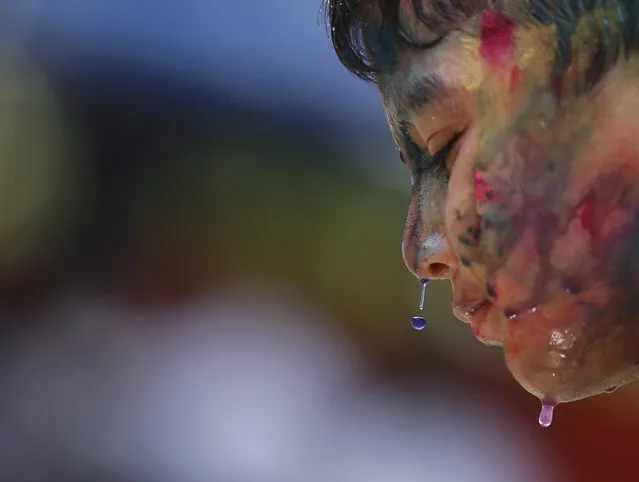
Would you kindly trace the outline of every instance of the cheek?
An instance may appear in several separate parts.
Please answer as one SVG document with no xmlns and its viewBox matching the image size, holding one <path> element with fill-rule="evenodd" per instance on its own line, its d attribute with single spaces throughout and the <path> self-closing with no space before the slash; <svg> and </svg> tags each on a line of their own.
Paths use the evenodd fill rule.
<svg viewBox="0 0 639 482">
<path fill-rule="evenodd" d="M 448 187 L 445 208 L 445 222 L 449 245 L 459 255 L 462 265 L 468 268 L 473 267 L 471 261 L 476 261 L 476 255 L 471 251 L 475 243 L 476 232 L 473 230 L 475 225 L 472 221 L 476 218 L 476 202 L 473 178 L 475 169 L 474 162 L 477 153 L 478 129 L 474 127 L 468 130 L 462 140 L 462 144 L 452 169 Z"/>
<path fill-rule="evenodd" d="M 639 343 L 638 296 L 639 194 L 636 187 L 638 159 L 635 151 L 626 148 L 629 142 L 595 134 L 588 148 L 581 150 L 575 145 L 560 149 L 555 144 L 541 151 L 531 142 L 519 142 L 513 137 L 491 163 L 475 162 L 473 199 L 474 205 L 466 208 L 466 224 L 476 224 L 477 217 L 481 220 L 479 241 L 467 251 L 483 269 L 482 281 L 488 284 L 494 293 L 493 303 L 508 319 L 504 333 L 504 349 L 509 368 L 522 385 L 535 395 L 557 401 L 567 401 L 596 394 L 613 385 L 621 385 L 638 376 Z"/>
<path fill-rule="evenodd" d="M 612 289 L 601 287 L 576 296 L 565 294 L 557 297 L 550 303 L 533 312 L 525 313 L 508 323 L 504 343 L 505 356 L 509 369 L 522 386 L 540 399 L 558 402 L 567 402 L 598 394 L 631 381 L 639 376 L 637 345 L 639 337 L 635 314 L 626 310 L 623 300 Z"/>
<path fill-rule="evenodd" d="M 522 311 L 548 302 L 564 291 L 585 291 L 600 285 L 615 284 L 629 251 L 632 237 L 639 228 L 637 204 L 639 200 L 634 187 L 635 173 L 626 171 L 621 164 L 611 169 L 608 157 L 598 157 L 597 164 L 607 166 L 601 169 L 591 162 L 592 156 L 582 159 L 565 158 L 563 168 L 539 169 L 533 155 L 530 159 L 525 150 L 511 150 L 500 167 L 497 162 L 487 170 L 475 170 L 475 184 L 476 218 L 480 220 L 480 238 L 475 249 L 475 255 L 487 269 L 488 280 L 494 288 L 497 295 L 495 303 L 505 311 Z M 476 220 L 468 219 L 466 222 L 478 224 Z"/>
</svg>

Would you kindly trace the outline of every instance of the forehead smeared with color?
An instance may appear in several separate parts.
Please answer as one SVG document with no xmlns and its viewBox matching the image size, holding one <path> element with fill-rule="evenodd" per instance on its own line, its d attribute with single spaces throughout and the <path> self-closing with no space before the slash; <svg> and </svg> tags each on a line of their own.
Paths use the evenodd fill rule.
<svg viewBox="0 0 639 482">
<path fill-rule="evenodd" d="M 435 76 L 427 74 L 442 72 L 430 59 L 442 61 L 442 55 L 429 55 L 429 50 L 435 50 L 439 41 L 452 31 L 460 39 L 463 51 L 451 50 L 450 66 L 470 72 L 474 81 L 471 89 L 462 79 L 462 87 L 474 90 L 483 77 L 482 71 L 491 71 L 496 66 L 508 69 L 513 79 L 530 77 L 539 88 L 549 88 L 558 101 L 568 93 L 578 94 L 592 88 L 624 54 L 626 58 L 639 44 L 639 3 L 634 0 L 463 0 L 382 0 L 356 1 L 330 0 L 333 7 L 331 14 L 334 44 L 342 62 L 356 75 L 375 82 L 380 90 L 391 129 L 396 140 L 407 138 L 400 122 L 404 113 L 418 110 L 420 106 L 408 92 L 418 92 L 419 100 L 428 99 Z M 444 83 L 459 84 L 459 71 L 454 78 L 444 78 Z M 477 59 L 486 66 L 473 70 Z M 507 66 L 512 59 L 514 70 Z M 467 64 L 458 63 L 464 57 Z"/>
<path fill-rule="evenodd" d="M 582 31 L 606 25 L 603 16 L 611 27 L 620 26 L 624 33 L 621 47 L 611 38 L 604 38 L 598 50 L 608 49 L 625 50 L 635 49 L 639 42 L 639 2 L 631 0 L 506 0 L 498 2 L 491 0 L 375 0 L 355 2 L 345 2 L 341 0 L 332 0 L 331 21 L 336 51 L 346 66 L 357 75 L 368 80 L 377 80 L 379 75 L 393 70 L 401 50 L 412 47 L 427 47 L 448 31 L 463 28 L 467 20 L 489 10 L 500 12 L 519 24 L 556 25 L 558 50 L 565 53 L 557 67 L 561 70 L 571 61 L 573 40 L 583 40 L 583 35 L 573 39 L 580 24 Z"/>
<path fill-rule="evenodd" d="M 543 29 L 544 47 L 548 47 L 548 26 L 552 27 L 553 44 L 550 48 L 554 57 L 551 72 L 554 82 L 578 93 L 593 87 L 612 66 L 623 56 L 627 57 L 634 53 L 639 45 L 639 3 L 632 0 L 581 0 L 577 2 L 569 0 L 514 0 L 502 2 L 498 9 L 491 0 L 382 0 L 377 2 L 369 2 L 369 9 L 359 28 L 364 49 L 363 54 L 371 70 L 371 80 L 383 85 L 394 73 L 404 75 L 405 58 L 434 47 L 449 32 L 457 30 L 480 41 L 480 47 L 495 47 L 482 52 L 499 50 L 503 35 L 514 38 L 513 29 Z"/>
</svg>

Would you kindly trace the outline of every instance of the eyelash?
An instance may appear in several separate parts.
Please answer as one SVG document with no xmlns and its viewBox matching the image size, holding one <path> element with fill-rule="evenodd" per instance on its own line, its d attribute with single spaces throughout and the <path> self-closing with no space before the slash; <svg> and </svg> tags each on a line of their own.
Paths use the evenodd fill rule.
<svg viewBox="0 0 639 482">
<path fill-rule="evenodd" d="M 439 151 L 431 156 L 426 149 L 421 148 L 406 134 L 406 142 L 408 150 L 407 155 L 409 160 L 413 160 L 417 165 L 415 166 L 418 171 L 425 171 L 430 169 L 435 166 L 445 167 L 448 163 L 450 155 L 454 148 L 465 132 L 464 129 L 453 136 Z M 400 159 L 405 165 L 409 165 L 402 151 L 400 151 Z"/>
<path fill-rule="evenodd" d="M 448 141 L 446 145 L 433 155 L 432 154 L 432 159 L 434 164 L 441 165 L 445 166 L 449 159 L 450 155 L 452 151 L 463 135 L 465 131 L 463 130 L 456 134 Z"/>
</svg>

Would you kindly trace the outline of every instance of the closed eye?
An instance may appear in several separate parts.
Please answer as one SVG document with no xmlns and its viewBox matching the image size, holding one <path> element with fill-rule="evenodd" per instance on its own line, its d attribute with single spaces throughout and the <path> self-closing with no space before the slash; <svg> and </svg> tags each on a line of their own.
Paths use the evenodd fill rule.
<svg viewBox="0 0 639 482">
<path fill-rule="evenodd" d="M 449 162 L 449 158 L 453 150 L 465 132 L 464 129 L 453 136 L 447 143 L 447 144 L 432 156 L 433 160 L 433 164 L 445 166 Z"/>
<path fill-rule="evenodd" d="M 404 140 L 403 147 L 400 151 L 400 160 L 412 170 L 423 171 L 427 171 L 435 167 L 446 167 L 450 161 L 450 157 L 458 143 L 464 134 L 465 130 L 458 132 L 448 140 L 446 144 L 434 154 L 430 154 L 427 148 L 423 148 L 416 144 L 403 125 Z"/>
</svg>

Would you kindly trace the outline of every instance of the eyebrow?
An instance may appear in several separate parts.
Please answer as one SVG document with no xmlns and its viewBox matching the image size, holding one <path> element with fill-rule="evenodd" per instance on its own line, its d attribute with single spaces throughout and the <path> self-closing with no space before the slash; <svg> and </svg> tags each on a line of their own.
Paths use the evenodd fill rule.
<svg viewBox="0 0 639 482">
<path fill-rule="evenodd" d="M 399 117 L 403 118 L 415 113 L 424 107 L 442 96 L 448 89 L 444 83 L 438 76 L 431 72 L 426 72 L 413 78 L 396 81 L 399 85 L 394 89 L 395 97 L 392 101 Z"/>
<path fill-rule="evenodd" d="M 449 89 L 438 75 L 431 71 L 424 72 L 394 80 L 395 84 L 393 90 L 394 97 L 392 101 L 395 107 L 398 122 L 397 131 L 399 135 L 400 156 L 405 164 L 416 166 L 429 166 L 433 164 L 433 155 L 426 150 L 417 145 L 410 135 L 406 126 L 406 120 L 425 106 L 444 95 Z"/>
</svg>

